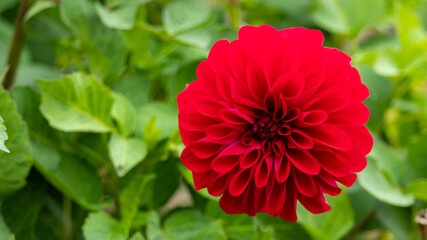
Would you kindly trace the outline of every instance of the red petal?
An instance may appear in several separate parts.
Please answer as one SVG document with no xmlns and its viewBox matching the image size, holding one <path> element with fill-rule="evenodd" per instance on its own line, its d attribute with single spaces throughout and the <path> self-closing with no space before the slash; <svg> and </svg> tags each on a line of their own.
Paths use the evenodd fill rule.
<svg viewBox="0 0 427 240">
<path fill-rule="evenodd" d="M 299 193 L 300 193 L 305 196 L 310 197 L 314 197 L 318 190 L 318 188 L 317 186 L 310 175 L 303 173 L 297 170 L 295 170 L 294 173 L 294 177 L 297 189 L 298 189 Z"/>
<path fill-rule="evenodd" d="M 283 207 L 286 197 L 286 183 L 279 183 L 275 181 L 274 182 L 273 188 L 267 199 L 267 213 L 270 215 L 275 215 L 279 214 L 279 213 Z"/>
<path fill-rule="evenodd" d="M 357 175 L 353 173 L 349 173 L 349 174 L 343 177 L 334 177 L 337 181 L 341 183 L 347 187 L 351 187 L 353 185 L 357 178 Z"/>
<path fill-rule="evenodd" d="M 286 182 L 286 198 L 284 206 L 280 212 L 279 215 L 283 220 L 288 221 L 295 222 L 297 219 L 296 209 L 297 199 L 297 194 L 296 189 L 294 185 L 294 183 L 292 179 L 291 179 Z"/>
<path fill-rule="evenodd" d="M 310 150 L 311 155 L 319 162 L 323 169 L 324 169 L 328 172 L 334 176 L 342 177 L 346 175 L 350 172 L 348 164 L 346 160 L 341 156 L 332 152 L 326 151 L 320 151 Z"/>
<path fill-rule="evenodd" d="M 307 174 L 313 175 L 318 174 L 320 170 L 320 166 L 317 160 L 310 155 L 306 150 L 294 149 L 287 149 L 286 153 L 288 158 L 297 169 Z"/>
<path fill-rule="evenodd" d="M 318 214 L 331 210 L 331 207 L 327 204 L 326 200 L 323 195 L 323 194 L 319 189 L 314 197 L 307 197 L 301 194 L 298 194 L 298 199 L 303 206 L 309 211 L 314 214 Z"/>
<path fill-rule="evenodd" d="M 312 148 L 314 144 L 313 141 L 310 136 L 307 135 L 304 131 L 297 129 L 293 129 L 291 134 L 286 137 L 286 138 L 288 141 L 288 146 L 293 145 L 292 148 L 310 149 Z"/>
<path fill-rule="evenodd" d="M 335 112 L 329 114 L 328 123 L 330 123 L 338 125 L 361 125 L 366 124 L 369 119 L 369 110 L 363 103 L 359 102 L 353 101 L 346 107 L 345 108 Z"/>
<path fill-rule="evenodd" d="M 288 37 L 292 37 L 299 46 L 308 45 L 322 45 L 324 40 L 323 34 L 320 30 L 316 30 L 308 29 L 301 27 L 296 27 L 292 28 L 289 28 L 281 30 L 278 31 Z"/>
<path fill-rule="evenodd" d="M 220 111 L 220 115 L 223 120 L 228 123 L 233 124 L 241 125 L 248 124 L 253 124 L 255 121 L 255 119 L 243 113 L 236 109 L 221 109 Z"/>
<path fill-rule="evenodd" d="M 340 152 L 340 153 L 347 161 L 349 165 L 350 171 L 355 172 L 359 172 L 363 170 L 367 165 L 367 160 L 365 156 L 360 151 L 356 146 L 353 146 L 353 148 L 349 150 L 344 152 Z"/>
<path fill-rule="evenodd" d="M 371 151 L 373 144 L 373 139 L 368 129 L 364 126 L 352 127 L 348 127 L 342 127 L 342 128 L 347 134 L 347 135 L 351 137 L 353 144 L 359 148 L 362 154 L 366 155 Z"/>
<path fill-rule="evenodd" d="M 227 174 L 222 174 L 224 175 L 219 175 L 210 179 L 207 185 L 207 189 L 210 195 L 217 197 L 221 195 L 224 192 L 228 185 L 227 182 L 228 184 L 229 175 Z"/>
<path fill-rule="evenodd" d="M 194 154 L 189 148 L 185 148 L 182 153 L 181 156 L 181 160 L 182 162 L 190 171 L 199 173 L 204 172 L 210 170 L 210 163 L 212 159 L 208 158 L 204 159 L 196 157 Z"/>
<path fill-rule="evenodd" d="M 228 48 L 230 44 L 228 40 L 224 39 L 223 40 L 217 41 L 212 47 L 210 51 L 207 60 L 208 64 L 209 63 L 217 69 L 223 69 L 228 71 L 231 72 L 230 69 L 227 54 Z"/>
<path fill-rule="evenodd" d="M 352 148 L 352 139 L 345 131 L 341 129 L 328 124 L 324 124 L 304 129 L 307 134 L 317 142 L 327 146 L 333 148 L 343 151 L 348 150 Z"/>
<path fill-rule="evenodd" d="M 255 173 L 255 184 L 257 188 L 259 188 L 263 187 L 267 184 L 268 178 L 269 177 L 273 162 L 272 157 L 273 156 L 269 155 L 260 162 L 256 168 Z"/>
<path fill-rule="evenodd" d="M 199 173 L 195 172 L 192 173 L 194 185 L 195 185 L 195 190 L 197 191 L 203 188 L 207 187 L 207 183 L 210 179 L 214 173 L 210 170 L 207 171 Z"/>
<path fill-rule="evenodd" d="M 247 187 L 249 183 L 252 178 L 254 172 L 253 168 L 250 168 L 246 169 L 242 169 L 236 174 L 232 177 L 228 187 L 229 192 L 231 196 L 238 196 L 242 194 Z"/>
<path fill-rule="evenodd" d="M 253 145 L 247 149 L 244 155 L 242 155 L 239 161 L 240 163 L 240 168 L 244 169 L 249 168 L 258 163 L 261 158 L 261 153 L 260 146 L 258 145 Z"/>
</svg>

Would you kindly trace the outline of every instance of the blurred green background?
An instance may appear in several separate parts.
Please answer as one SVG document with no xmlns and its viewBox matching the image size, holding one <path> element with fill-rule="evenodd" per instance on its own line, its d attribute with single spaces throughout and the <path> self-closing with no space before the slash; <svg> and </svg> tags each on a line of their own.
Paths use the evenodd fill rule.
<svg viewBox="0 0 427 240">
<path fill-rule="evenodd" d="M 8 91 L 0 90 L 0 142 L 0 239 L 130 239 L 135 240 L 188 239 L 422 239 L 422 232 L 414 219 L 427 205 L 427 0 L 189 0 L 183 1 L 161 0 L 0 0 L 0 73 L 16 67 L 13 87 Z M 298 223 L 291 223 L 263 214 L 252 217 L 244 215 L 226 215 L 218 206 L 217 199 L 209 196 L 205 190 L 194 192 L 191 175 L 178 160 L 183 147 L 177 129 L 176 95 L 196 77 L 196 66 L 205 58 L 214 42 L 221 39 L 236 40 L 238 28 L 244 24 L 258 25 L 269 24 L 279 29 L 296 26 L 319 29 L 325 34 L 325 46 L 337 47 L 351 56 L 371 94 L 365 103 L 372 110 L 368 126 L 375 138 L 375 145 L 368 157 L 368 167 L 361 173 L 355 185 L 335 198 L 327 198 L 333 210 L 318 216 L 298 208 Z M 10 49 L 19 50 L 19 41 L 23 41 L 22 50 L 13 53 L 12 57 L 20 56 L 18 65 L 9 60 Z M 22 31 L 14 38 L 14 22 L 19 17 L 23 22 Z M 18 14 L 19 6 L 28 3 L 26 14 Z"/>
</svg>

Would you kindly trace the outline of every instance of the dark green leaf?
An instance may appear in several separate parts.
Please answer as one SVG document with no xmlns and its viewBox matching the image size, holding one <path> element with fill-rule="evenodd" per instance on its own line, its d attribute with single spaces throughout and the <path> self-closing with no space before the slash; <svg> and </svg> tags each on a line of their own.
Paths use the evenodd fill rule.
<svg viewBox="0 0 427 240">
<path fill-rule="evenodd" d="M 35 234 L 36 222 L 39 212 L 46 197 L 47 184 L 40 174 L 33 170 L 30 174 L 27 186 L 5 200 L 2 206 L 1 212 L 5 221 L 13 233 L 15 233 L 17 239 L 26 239 L 28 240 L 35 239 Z"/>
</svg>

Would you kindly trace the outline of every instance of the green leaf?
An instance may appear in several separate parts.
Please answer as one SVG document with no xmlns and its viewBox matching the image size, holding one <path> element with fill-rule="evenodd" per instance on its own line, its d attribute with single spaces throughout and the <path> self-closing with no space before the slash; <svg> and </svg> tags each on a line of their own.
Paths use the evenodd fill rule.
<svg viewBox="0 0 427 240">
<path fill-rule="evenodd" d="M 17 72 L 16 79 L 14 83 L 14 88 L 18 86 L 27 86 L 31 87 L 35 89 L 37 88 L 37 83 L 36 85 L 35 79 L 54 80 L 60 78 L 61 74 L 61 72 L 57 69 L 44 64 L 38 64 L 33 63 L 29 64 L 21 64 Z"/>
<path fill-rule="evenodd" d="M 152 210 L 149 214 L 147 226 L 146 231 L 147 240 L 171 240 L 171 238 L 167 236 L 163 229 L 161 228 L 160 221 L 159 217 L 157 212 L 153 211 Z"/>
<path fill-rule="evenodd" d="M 4 12 L 3 11 L 13 7 L 19 3 L 19 0 L 4 0 L 0 1 L 0 13 Z"/>
<path fill-rule="evenodd" d="M 75 74 L 64 77 L 56 81 L 48 81 L 38 80 L 37 83 L 41 89 L 42 97 L 41 111 L 49 122 L 51 126 L 63 131 L 101 132 L 106 132 L 110 131 L 112 127 L 112 123 L 110 115 L 114 100 L 110 90 L 104 85 L 91 76 L 81 73 L 75 73 Z"/>
<path fill-rule="evenodd" d="M 14 240 L 15 238 L 14 236 L 9 229 L 5 223 L 3 218 L 0 214 L 0 239 L 9 240 Z"/>
<path fill-rule="evenodd" d="M 25 20 L 26 22 L 30 19 L 44 10 L 57 6 L 58 3 L 53 1 L 36 1 L 30 8 L 27 12 L 25 16 Z"/>
<path fill-rule="evenodd" d="M 211 14 L 209 9 L 207 6 L 205 1 L 174 1 L 166 6 L 162 13 L 162 18 L 165 28 L 167 32 L 174 35 L 180 32 L 190 30 L 200 25 L 208 20 Z"/>
<path fill-rule="evenodd" d="M 310 237 L 301 225 L 295 222 L 287 222 L 278 217 L 274 218 L 266 213 L 260 213 L 256 215 L 256 222 L 259 226 L 260 232 L 259 230 L 256 234 L 257 239 L 266 239 L 262 238 L 265 232 L 267 236 L 271 236 L 271 230 L 273 233 L 273 239 L 307 239 L 307 240 L 311 239 Z"/>
<path fill-rule="evenodd" d="M 405 207 L 412 205 L 414 202 L 414 197 L 411 195 L 402 193 L 401 189 L 397 186 L 391 184 L 384 173 L 379 168 L 376 163 L 372 158 L 368 158 L 369 163 L 366 168 L 362 172 L 358 174 L 358 181 L 361 186 L 368 192 L 377 199 L 391 205 Z"/>
<path fill-rule="evenodd" d="M 10 98 L 7 92 L 0 87 L 0 115 L 4 120 L 4 125 L 7 126 L 7 135 L 8 133 L 7 148 L 11 151 L 8 153 L 0 150 L 0 203 L 6 197 L 21 188 L 25 185 L 25 179 L 28 174 L 32 163 L 29 158 L 29 143 L 28 130 L 26 125 L 22 120 L 21 116 L 18 113 L 15 103 Z"/>
<path fill-rule="evenodd" d="M 135 20 L 136 15 L 139 5 L 149 2 L 149 0 L 134 0 L 130 1 L 107 1 L 107 6 L 104 6 L 99 3 L 95 3 L 95 7 L 98 14 L 101 20 L 107 27 L 119 29 L 126 30 L 133 28 Z"/>
<path fill-rule="evenodd" d="M 94 168 L 87 164 L 87 162 L 73 155 L 67 154 L 42 144 L 36 141 L 32 141 L 33 150 L 33 156 L 35 159 L 35 167 L 44 175 L 46 179 L 60 191 L 75 201 L 82 206 L 88 209 L 98 209 L 102 207 L 100 202 L 102 197 L 103 187 L 102 183 Z"/>
<path fill-rule="evenodd" d="M 28 183 L 25 187 L 8 198 L 5 201 L 2 205 L 1 213 L 10 229 L 15 234 L 17 239 L 25 239 L 30 240 L 35 239 L 36 222 L 40 211 L 46 198 L 47 188 L 47 183 L 40 174 L 35 171 L 32 171 L 28 179 Z"/>
<path fill-rule="evenodd" d="M 165 161 L 158 162 L 155 167 L 154 171 L 157 176 L 152 185 L 153 189 L 153 194 L 152 199 L 154 208 L 157 209 L 165 205 L 179 187 L 179 181 L 180 175 L 178 170 L 176 167 L 176 163 L 177 159 L 172 158 Z M 158 159 L 155 160 L 159 161 Z"/>
<path fill-rule="evenodd" d="M 257 227 L 253 218 L 247 215 L 243 214 L 228 214 L 223 211 L 219 206 L 218 201 L 209 201 L 206 205 L 206 216 L 211 218 L 220 220 L 222 224 L 221 224 L 224 231 L 228 238 L 236 239 L 237 240 L 242 240 L 251 239 L 255 233 Z"/>
<path fill-rule="evenodd" d="M 88 0 L 62 0 L 60 3 L 60 15 L 63 23 L 69 27 L 83 42 L 83 49 L 89 61 L 89 65 L 92 72 L 103 78 L 106 78 L 107 81 L 116 78 L 123 69 L 126 56 L 126 43 L 123 34 L 115 29 L 108 28 L 99 20 L 94 6 L 92 2 Z"/>
<path fill-rule="evenodd" d="M 124 136 L 128 136 L 132 135 L 135 129 L 136 125 L 137 117 L 137 113 L 134 107 L 130 101 L 124 96 L 118 93 L 113 93 L 114 101 L 114 102 L 112 110 L 112 116 L 116 121 L 119 127 L 120 131 Z"/>
<path fill-rule="evenodd" d="M 321 214 L 315 215 L 309 212 L 299 203 L 297 209 L 298 221 L 307 231 L 313 239 L 340 239 L 353 227 L 354 223 L 354 213 L 347 195 L 343 191 L 340 195 L 332 197 L 326 196 L 328 203 L 331 207 L 331 211 Z"/>
<path fill-rule="evenodd" d="M 127 239 L 126 231 L 124 227 L 115 219 L 106 213 L 101 211 L 102 212 L 93 212 L 89 214 L 84 223 L 83 228 L 83 235 L 86 239 L 95 240 L 123 240 Z"/>
<path fill-rule="evenodd" d="M 407 185 L 404 189 L 405 194 L 406 193 L 410 193 L 416 198 L 423 201 L 427 202 L 427 178 L 422 178 L 424 179 L 420 179 L 413 181 Z"/>
<path fill-rule="evenodd" d="M 7 130 L 6 126 L 3 125 L 4 121 L 2 117 L 0 115 L 0 150 L 5 152 L 10 153 L 9 149 L 5 146 L 5 142 L 8 138 L 8 136 L 6 130 Z"/>
<path fill-rule="evenodd" d="M 411 213 L 408 208 L 404 208 L 396 207 L 385 204 L 382 204 L 376 207 L 377 217 L 378 221 L 387 229 L 394 234 L 394 239 L 417 239 L 417 233 L 412 234 L 411 238 L 410 233 L 412 230 L 413 226 L 412 222 L 413 216 L 411 216 Z M 412 221 L 408 220 L 411 219 Z"/>
<path fill-rule="evenodd" d="M 117 173 L 119 177 L 122 177 L 144 159 L 147 154 L 147 146 L 141 139 L 137 138 L 125 138 L 117 134 L 113 134 L 109 142 L 109 152 L 112 162 Z"/>
<path fill-rule="evenodd" d="M 153 103 L 148 103 L 143 106 L 137 110 L 138 114 L 137 126 L 145 126 L 150 120 L 154 116 L 156 116 L 156 121 L 155 128 L 162 131 L 159 138 L 159 141 L 169 137 L 172 133 L 178 129 L 177 109 L 173 106 L 162 102 L 151 102 Z M 136 130 L 136 136 L 144 136 L 143 128 L 138 127 Z"/>
<path fill-rule="evenodd" d="M 121 78 L 121 81 L 118 82 L 112 87 L 114 91 L 124 95 L 132 104 L 133 106 L 140 107 L 144 105 L 144 104 L 148 102 L 148 98 L 150 86 L 150 80 L 137 75 L 126 75 Z M 134 54 L 139 54 L 136 50 Z M 137 45 L 141 44 L 139 41 Z"/>
<path fill-rule="evenodd" d="M 370 116 L 368 124 L 367 124 L 370 129 L 374 131 L 380 131 L 380 130 L 384 123 L 384 115 L 386 111 L 390 105 L 392 96 L 392 84 L 390 80 L 379 75 L 374 72 L 369 66 L 365 65 L 361 65 L 356 69 L 358 69 L 363 83 L 367 86 L 370 92 L 370 95 L 368 99 L 363 102 L 369 108 L 370 112 Z"/>
<path fill-rule="evenodd" d="M 143 195 L 147 188 L 147 184 L 151 182 L 155 178 L 155 174 L 139 174 L 129 182 L 120 194 L 120 202 L 122 221 L 124 225 L 129 230 L 133 226 L 133 222 L 139 212 L 139 206 Z"/>
<path fill-rule="evenodd" d="M 202 215 L 199 211 L 195 210 L 184 210 L 173 214 L 166 219 L 164 225 L 165 231 L 176 240 L 191 240 L 204 239 L 208 240 L 215 239 L 226 239 L 219 220 L 214 220 L 208 217 Z"/>
<path fill-rule="evenodd" d="M 409 146 L 408 151 L 408 158 L 407 158 L 411 166 L 410 171 L 411 174 L 415 175 L 414 178 L 419 177 L 423 177 L 427 176 L 425 175 L 427 171 L 427 134 L 423 134 L 417 141 Z"/>
<path fill-rule="evenodd" d="M 130 239 L 131 240 L 145 240 L 144 236 L 139 232 L 135 232 L 137 233 L 134 233 Z"/>
<path fill-rule="evenodd" d="M 346 34 L 350 35 L 354 37 L 364 28 L 376 23 L 376 21 L 380 19 L 385 12 L 386 3 L 382 0 L 317 0 L 317 7 L 313 13 L 313 19 L 317 24 L 326 29 L 335 33 Z"/>
</svg>

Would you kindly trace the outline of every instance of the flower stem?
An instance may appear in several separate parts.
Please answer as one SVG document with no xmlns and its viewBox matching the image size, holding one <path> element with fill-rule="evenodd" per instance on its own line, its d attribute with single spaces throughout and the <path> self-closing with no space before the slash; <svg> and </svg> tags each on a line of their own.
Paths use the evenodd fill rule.
<svg viewBox="0 0 427 240">
<path fill-rule="evenodd" d="M 15 22 L 15 26 L 13 38 L 12 45 L 10 49 L 8 60 L 8 70 L 6 74 L 4 79 L 3 86 L 5 89 L 9 89 L 12 87 L 17 67 L 19 61 L 20 55 L 24 41 L 23 28 L 24 18 L 33 0 L 22 0 L 19 7 L 17 16 Z"/>
<path fill-rule="evenodd" d="M 64 195 L 63 198 L 63 212 L 64 230 L 64 239 L 68 240 L 71 239 L 72 239 L 72 204 L 71 199 Z"/>
</svg>

